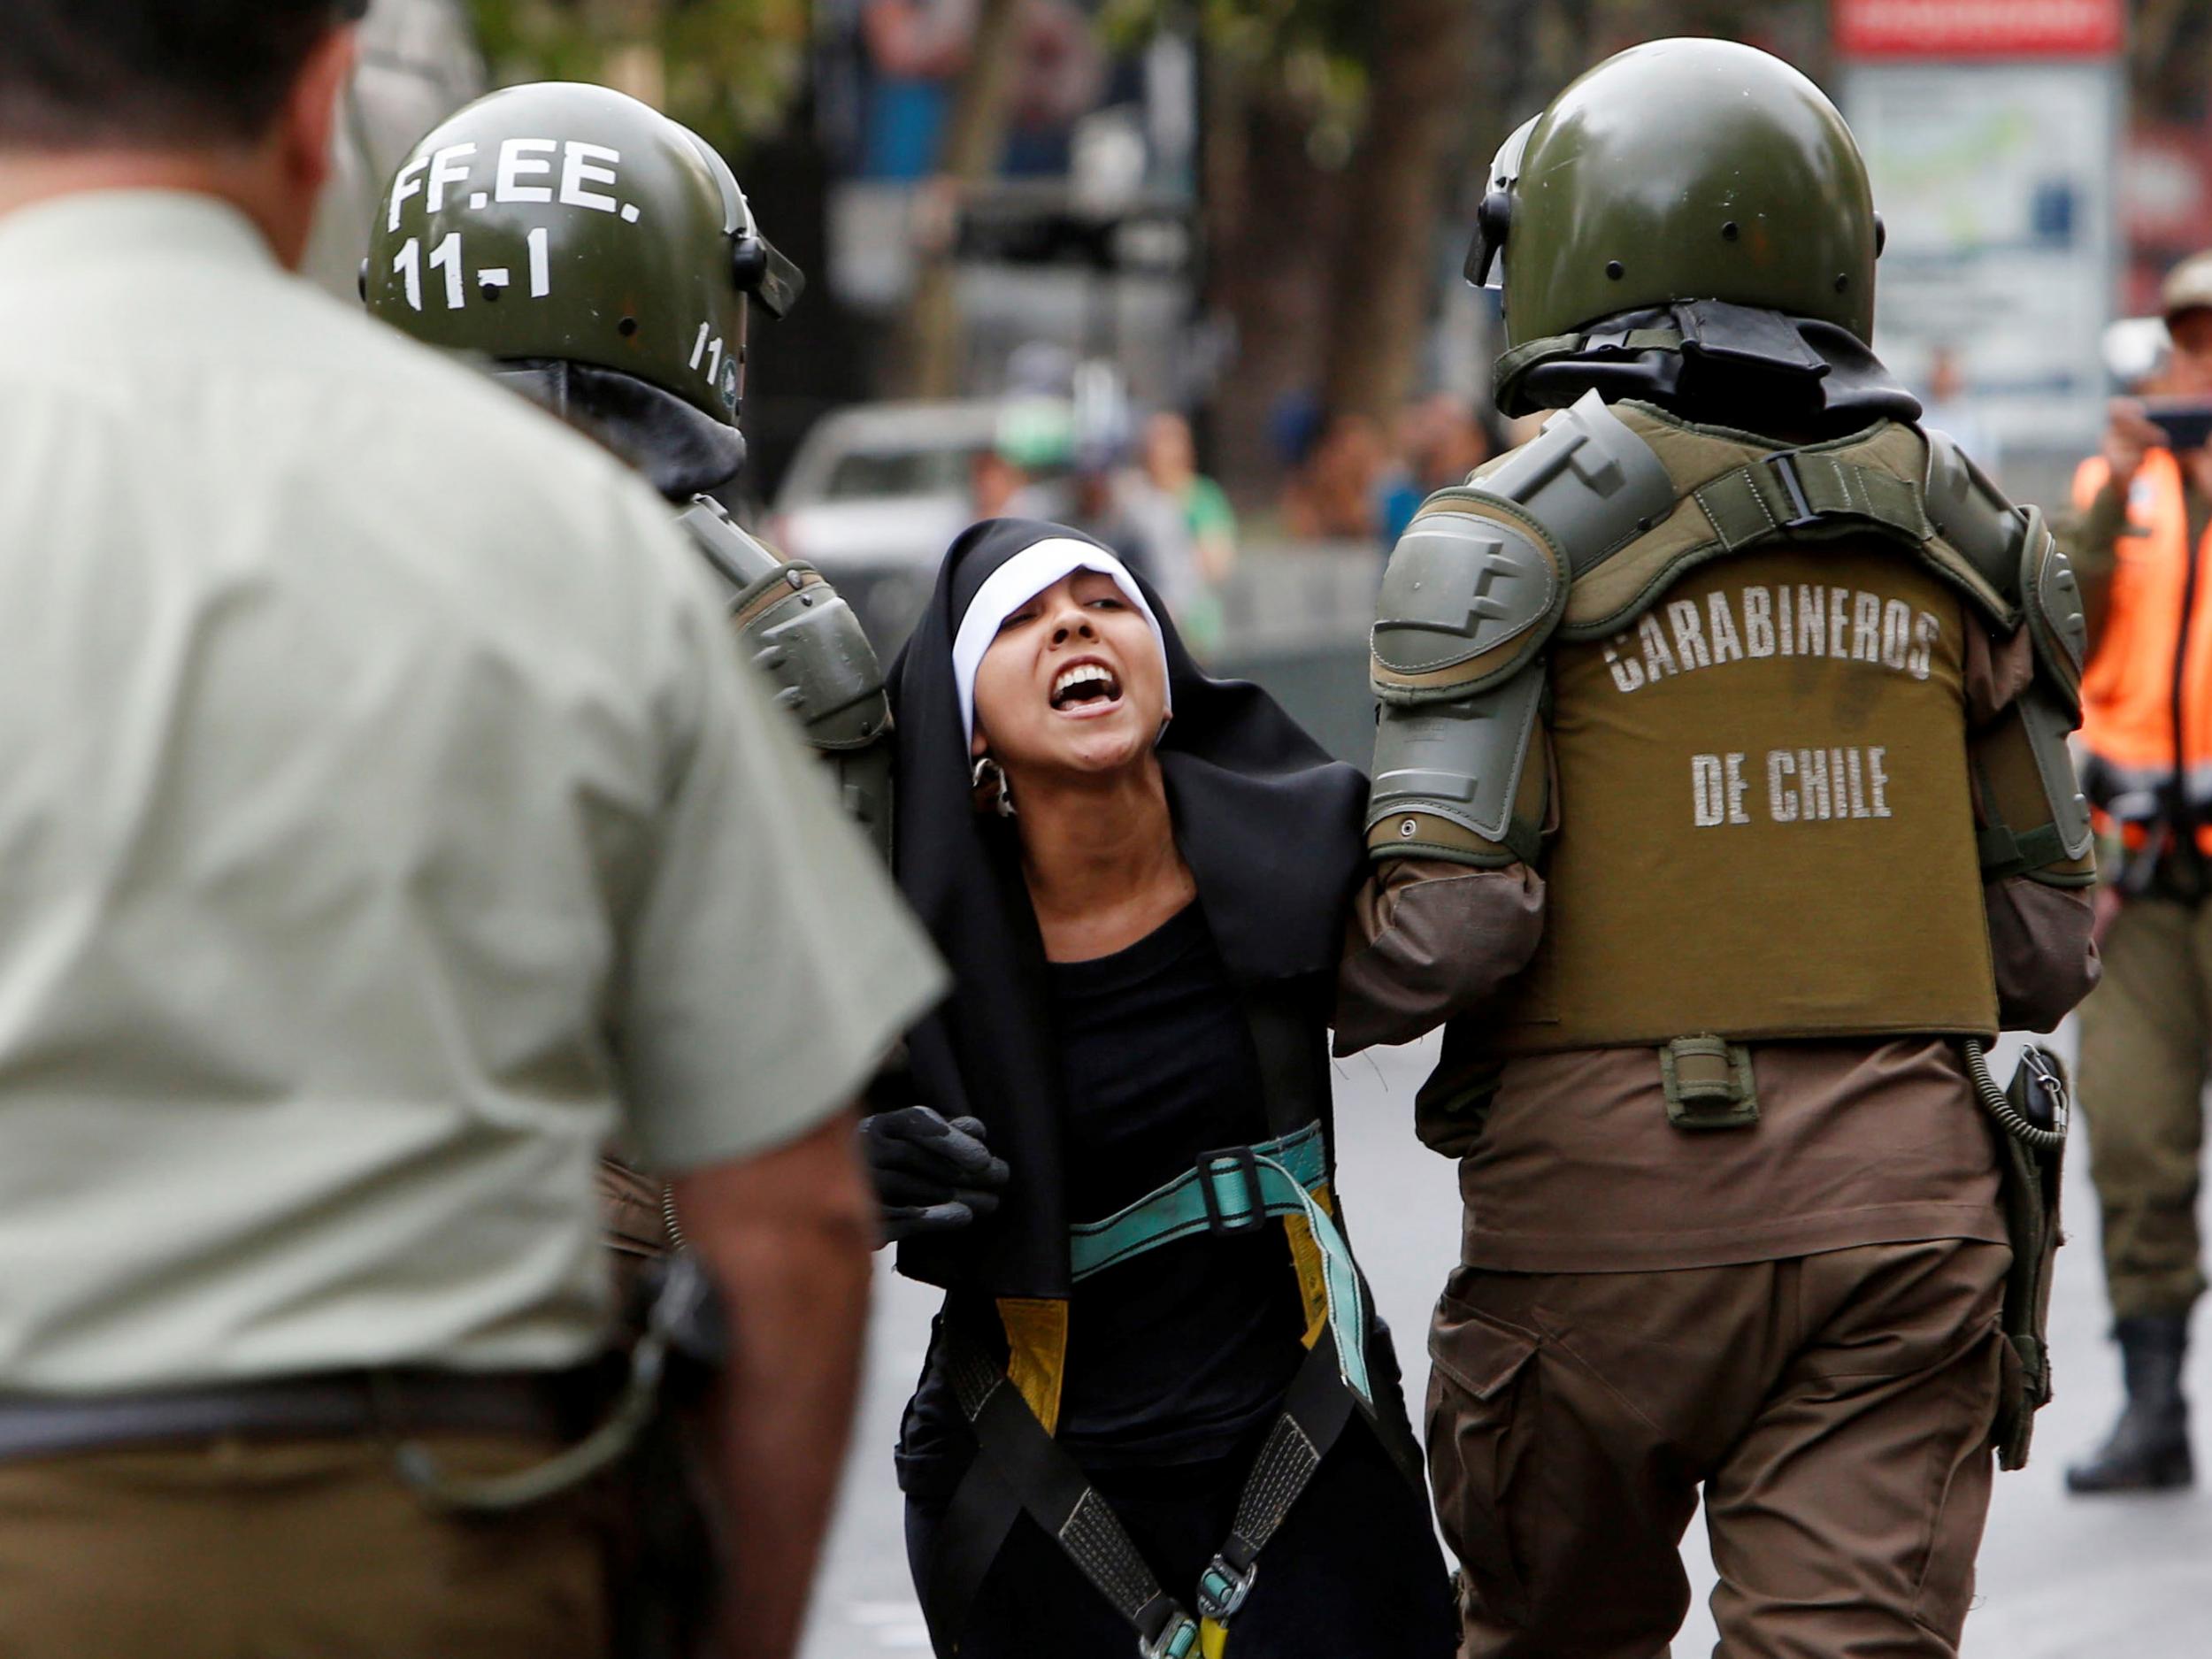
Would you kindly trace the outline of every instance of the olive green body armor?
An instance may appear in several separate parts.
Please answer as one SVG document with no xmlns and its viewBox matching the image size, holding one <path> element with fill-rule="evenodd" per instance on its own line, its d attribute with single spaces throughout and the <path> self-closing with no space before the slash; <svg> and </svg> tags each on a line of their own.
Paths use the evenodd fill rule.
<svg viewBox="0 0 2212 1659">
<path fill-rule="evenodd" d="M 1998 1022 L 1982 883 L 2014 872 L 2071 883 L 2088 870 L 2089 826 L 2066 757 L 2085 637 L 2071 575 L 2036 511 L 2012 507 L 1946 440 L 1885 420 L 1847 438 L 1784 451 L 1750 434 L 1694 426 L 1642 404 L 1605 405 L 1594 396 L 1556 416 L 1537 440 L 1471 481 L 1430 498 L 1393 558 L 1375 634 L 1374 686 L 1382 701 L 1369 839 L 1375 856 L 1540 864 L 1547 884 L 1546 928 L 1536 958 L 1481 1024 L 1500 1053 L 1669 1042 L 1938 1033 L 1993 1036 Z M 2037 681 L 1999 731 L 1970 731 L 1964 681 L 1970 630 L 2005 639 L 2028 624 Z"/>
<path fill-rule="evenodd" d="M 1545 869 L 1550 900 L 1542 945 L 1502 1018 L 1504 1048 L 1579 1048 L 1715 1033 L 1740 1040 L 1886 1032 L 1994 1033 L 1995 1004 L 1969 786 L 1962 681 L 1964 601 L 1869 535 L 1811 549 L 1786 546 L 1687 572 L 1627 630 L 1605 641 L 1555 645 L 1550 668 L 1552 765 L 1562 815 Z"/>
</svg>

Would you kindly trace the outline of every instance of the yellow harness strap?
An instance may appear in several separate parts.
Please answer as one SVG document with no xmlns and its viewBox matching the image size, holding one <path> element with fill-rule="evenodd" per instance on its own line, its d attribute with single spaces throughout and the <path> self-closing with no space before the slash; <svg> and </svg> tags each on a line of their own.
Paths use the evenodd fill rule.
<svg viewBox="0 0 2212 1659">
<path fill-rule="evenodd" d="M 1311 1350 L 1327 1325 L 1329 1310 L 1322 1254 L 1306 1217 L 1294 1215 L 1283 1217 L 1307 1322 L 1302 1340 L 1305 1348 Z M 1314 1189 L 1311 1196 L 1320 1209 L 1333 1217 L 1335 1213 L 1330 1188 L 1325 1184 Z"/>
<path fill-rule="evenodd" d="M 996 1305 L 1009 1344 L 1008 1376 L 1048 1436 L 1056 1432 L 1061 1395 L 1068 1335 L 1069 1305 L 1065 1300 L 999 1298 Z"/>
<path fill-rule="evenodd" d="M 1009 1346 L 1008 1377 L 1048 1435 L 1056 1432 L 1064 1371 L 1069 1325 L 1069 1302 L 1056 1299 L 999 1298 L 995 1303 Z M 1321 1250 L 1305 1217 L 1294 1215 L 1282 1217 L 1307 1324 L 1301 1340 L 1310 1351 L 1327 1327 L 1329 1311 Z M 1229 1627 L 1210 1617 L 1200 1620 L 1198 1659 L 1225 1659 Z M 1327 1214 L 1335 1215 L 1332 1194 L 1325 1184 L 1313 1190 L 1314 1202 Z"/>
</svg>

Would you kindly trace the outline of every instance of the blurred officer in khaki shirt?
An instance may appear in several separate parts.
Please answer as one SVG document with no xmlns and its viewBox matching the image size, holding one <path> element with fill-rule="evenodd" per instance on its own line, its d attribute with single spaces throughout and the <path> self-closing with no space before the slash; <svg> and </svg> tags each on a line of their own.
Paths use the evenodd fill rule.
<svg viewBox="0 0 2212 1659">
<path fill-rule="evenodd" d="M 939 986 L 938 967 L 761 689 L 733 659 L 717 603 L 661 503 L 588 442 L 286 274 L 304 244 L 352 41 L 334 0 L 11 0 L 0 12 L 0 1652 L 13 1659 L 212 1659 L 254 1653 L 450 1659 L 603 1653 L 601 1564 L 589 1517 L 560 1502 L 492 1520 L 439 1513 L 400 1478 L 393 1448 L 411 1440 L 462 1474 L 527 1468 L 572 1432 L 573 1388 L 604 1340 L 607 1294 L 591 1189 L 596 1151 L 614 1133 L 671 1180 L 687 1234 L 720 1286 L 732 1331 L 718 1470 L 736 1540 L 725 1655 L 786 1655 L 796 1633 L 850 1416 L 874 1217 L 843 1102 Z"/>
</svg>

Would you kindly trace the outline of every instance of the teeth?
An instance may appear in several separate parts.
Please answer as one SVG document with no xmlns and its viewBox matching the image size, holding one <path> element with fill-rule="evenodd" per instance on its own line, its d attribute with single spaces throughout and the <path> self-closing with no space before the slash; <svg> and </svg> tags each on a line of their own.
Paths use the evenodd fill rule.
<svg viewBox="0 0 2212 1659">
<path fill-rule="evenodd" d="M 1056 703 L 1065 693 L 1075 686 L 1094 683 L 1105 687 L 1110 695 L 1116 690 L 1116 682 L 1109 672 L 1096 664 L 1080 664 L 1065 669 L 1056 677 L 1051 687 L 1050 697 Z"/>
</svg>

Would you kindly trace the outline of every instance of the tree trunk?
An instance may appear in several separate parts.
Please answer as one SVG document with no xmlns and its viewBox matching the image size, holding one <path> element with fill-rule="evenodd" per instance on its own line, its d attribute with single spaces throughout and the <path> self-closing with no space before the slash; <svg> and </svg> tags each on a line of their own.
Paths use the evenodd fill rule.
<svg viewBox="0 0 2212 1659">
<path fill-rule="evenodd" d="M 910 397 L 945 398 L 958 393 L 964 339 L 957 295 L 956 238 L 960 214 L 975 189 L 994 173 L 1004 146 L 1021 0 L 980 0 L 969 53 L 954 91 L 938 175 L 926 185 L 917 208 L 933 208 L 937 222 L 926 227 L 926 242 L 917 260 L 916 281 L 901 331 L 903 393 Z"/>
<path fill-rule="evenodd" d="M 1275 420 L 1286 400 L 1310 392 L 1318 385 L 1322 338 L 1329 324 L 1328 254 L 1340 218 L 1342 175 L 1317 165 L 1310 154 L 1310 111 L 1261 70 L 1224 71 L 1211 102 L 1206 155 L 1210 304 L 1232 334 L 1233 359 L 1213 400 L 1213 465 L 1225 485 L 1242 501 L 1262 501 L 1279 485 L 1286 470 L 1276 442 Z"/>
<path fill-rule="evenodd" d="M 1456 130 L 1464 123 L 1471 89 L 1469 65 L 1477 62 L 1476 10 L 1464 0 L 1396 0 L 1379 9 L 1366 131 L 1354 156 L 1347 182 L 1347 221 L 1337 242 L 1333 303 L 1328 331 L 1325 402 L 1332 412 L 1366 414 L 1386 427 L 1411 392 L 1438 273 L 1440 211 L 1448 197 L 1444 171 Z"/>
</svg>

